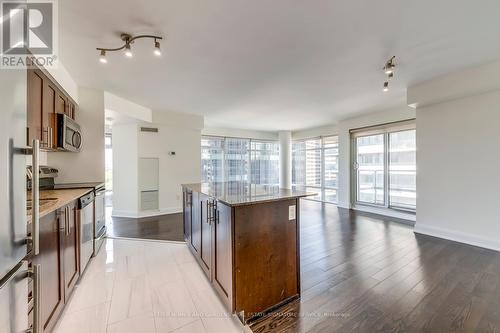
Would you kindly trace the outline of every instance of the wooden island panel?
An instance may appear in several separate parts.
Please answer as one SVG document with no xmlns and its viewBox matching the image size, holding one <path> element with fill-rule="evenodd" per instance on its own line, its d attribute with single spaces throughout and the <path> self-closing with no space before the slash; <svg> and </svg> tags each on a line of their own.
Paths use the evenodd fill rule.
<svg viewBox="0 0 500 333">
<path fill-rule="evenodd" d="M 242 322 L 247 323 L 266 314 L 291 301 L 300 297 L 299 198 L 312 194 L 304 192 L 265 186 L 258 188 L 254 185 L 217 183 L 215 184 L 193 184 L 183 185 L 185 238 L 189 248 L 229 311 L 237 314 Z"/>
<path fill-rule="evenodd" d="M 300 293 L 299 258 L 298 233 L 298 219 L 289 220 L 289 207 L 298 208 L 298 199 L 288 200 L 237 207 L 235 211 L 235 290 L 236 296 L 235 312 L 239 313 L 245 319 L 261 315 L 264 312 L 285 302 L 299 297 Z"/>
</svg>

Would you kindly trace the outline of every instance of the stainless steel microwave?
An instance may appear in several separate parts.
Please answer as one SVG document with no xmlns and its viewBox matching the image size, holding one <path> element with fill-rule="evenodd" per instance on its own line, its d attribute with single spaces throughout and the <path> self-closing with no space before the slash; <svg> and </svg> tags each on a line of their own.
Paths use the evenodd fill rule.
<svg viewBox="0 0 500 333">
<path fill-rule="evenodd" d="M 64 114 L 56 114 L 57 142 L 57 149 L 60 150 L 75 152 L 80 152 L 82 145 L 82 136 L 80 126 L 72 119 Z"/>
</svg>

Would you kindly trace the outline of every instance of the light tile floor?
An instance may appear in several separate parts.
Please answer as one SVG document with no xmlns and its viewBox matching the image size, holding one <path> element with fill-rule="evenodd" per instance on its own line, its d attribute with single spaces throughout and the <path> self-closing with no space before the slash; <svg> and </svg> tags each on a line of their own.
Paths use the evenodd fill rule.
<svg viewBox="0 0 500 333">
<path fill-rule="evenodd" d="M 136 333 L 165 333 L 169 332 L 182 333 L 226 333 L 246 331 L 238 321 L 227 312 L 185 244 L 149 241 L 114 239 L 108 239 L 105 246 L 96 257 L 92 259 L 53 332 L 58 333 Z"/>
</svg>

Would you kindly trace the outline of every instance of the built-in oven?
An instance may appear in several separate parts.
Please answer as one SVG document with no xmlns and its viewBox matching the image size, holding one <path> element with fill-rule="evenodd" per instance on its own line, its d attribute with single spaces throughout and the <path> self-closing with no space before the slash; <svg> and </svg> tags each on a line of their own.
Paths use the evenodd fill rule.
<svg viewBox="0 0 500 333">
<path fill-rule="evenodd" d="M 105 208 L 105 186 L 95 188 L 95 212 L 94 235 L 94 256 L 97 255 L 105 240 L 106 234 Z"/>
<path fill-rule="evenodd" d="M 57 149 L 62 150 L 76 152 L 80 152 L 82 145 L 82 136 L 80 127 L 74 120 L 67 116 L 63 114 L 55 114 L 56 120 L 57 135 L 56 136 L 57 145 Z"/>
</svg>

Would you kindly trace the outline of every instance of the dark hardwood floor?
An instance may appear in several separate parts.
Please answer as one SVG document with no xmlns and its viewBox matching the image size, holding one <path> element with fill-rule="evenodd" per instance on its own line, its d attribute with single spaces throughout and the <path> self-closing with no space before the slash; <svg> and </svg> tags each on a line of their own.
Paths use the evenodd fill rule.
<svg viewBox="0 0 500 333">
<path fill-rule="evenodd" d="M 277 313 L 255 323 L 250 327 L 256 332 L 500 332 L 500 253 L 480 248 L 422 235 L 414 235 L 411 226 L 391 222 L 388 218 L 381 218 L 368 214 L 358 214 L 330 205 L 302 199 L 301 220 L 301 299 L 287 306 Z"/>
<path fill-rule="evenodd" d="M 183 222 L 182 214 L 180 213 L 143 218 L 123 218 L 111 217 L 109 213 L 106 218 L 107 233 L 108 237 L 120 237 L 158 240 L 171 241 L 184 241 L 183 232 Z"/>
</svg>

